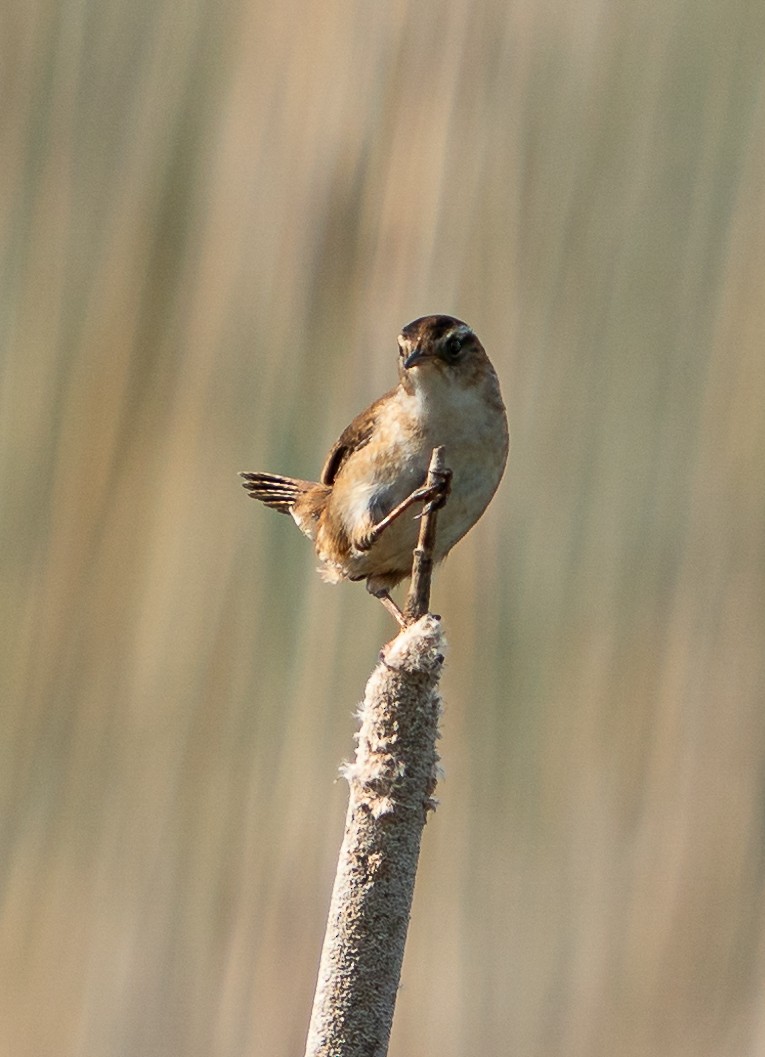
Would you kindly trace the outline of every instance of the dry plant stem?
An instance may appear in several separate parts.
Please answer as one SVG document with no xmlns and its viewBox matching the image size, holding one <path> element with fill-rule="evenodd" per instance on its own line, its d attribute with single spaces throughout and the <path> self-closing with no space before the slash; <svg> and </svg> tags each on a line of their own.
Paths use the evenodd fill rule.
<svg viewBox="0 0 765 1057">
<path fill-rule="evenodd" d="M 434 808 L 438 761 L 436 745 L 441 704 L 438 687 L 446 647 L 438 618 L 427 613 L 437 509 L 433 503 L 424 510 L 413 568 L 413 580 L 406 608 L 408 624 L 384 652 L 369 681 L 359 715 L 361 722 L 355 761 L 343 771 L 350 784 L 350 799 L 322 953 L 305 1057 L 386 1057 L 413 895 L 421 836 L 428 811 Z M 444 478 L 443 448 L 434 450 L 427 485 Z"/>
<path fill-rule="evenodd" d="M 416 621 L 428 611 L 433 564 L 433 554 L 436 538 L 437 514 L 441 504 L 427 503 L 421 518 L 418 543 L 414 552 L 411 584 L 404 610 L 404 616 L 407 623 Z M 432 490 L 450 472 L 446 469 L 444 446 L 433 448 L 432 455 L 425 487 Z"/>
<path fill-rule="evenodd" d="M 360 712 L 361 723 L 355 761 L 344 768 L 350 787 L 350 800 L 323 948 L 305 1057 L 386 1057 L 413 894 L 422 831 L 428 810 L 433 809 L 438 760 L 436 744 L 441 703 L 437 688 L 443 662 L 444 644 L 439 619 L 429 614 L 399 633 L 370 677 Z"/>
</svg>

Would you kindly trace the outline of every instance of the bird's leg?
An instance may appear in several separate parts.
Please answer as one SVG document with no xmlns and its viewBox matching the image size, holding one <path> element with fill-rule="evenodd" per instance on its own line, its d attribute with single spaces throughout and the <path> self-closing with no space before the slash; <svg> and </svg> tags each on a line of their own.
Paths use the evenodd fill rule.
<svg viewBox="0 0 765 1057">
<path fill-rule="evenodd" d="M 402 611 L 392 597 L 387 589 L 384 588 L 371 592 L 383 605 L 399 624 L 401 628 L 408 627 L 407 622 Z"/>
<path fill-rule="evenodd" d="M 412 506 L 422 501 L 426 504 L 418 518 L 427 511 L 437 509 L 444 505 L 449 494 L 451 485 L 452 471 L 447 469 L 438 472 L 438 478 L 432 486 L 423 486 L 416 489 L 376 524 L 360 539 L 353 544 L 357 551 L 367 551 L 374 545 L 388 526 L 396 520 Z"/>
</svg>

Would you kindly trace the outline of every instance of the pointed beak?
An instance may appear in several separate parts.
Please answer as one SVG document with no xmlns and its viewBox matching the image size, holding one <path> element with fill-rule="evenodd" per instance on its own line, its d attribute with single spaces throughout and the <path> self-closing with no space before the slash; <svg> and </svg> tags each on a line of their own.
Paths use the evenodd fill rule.
<svg viewBox="0 0 765 1057">
<path fill-rule="evenodd" d="M 410 351 L 410 352 L 403 362 L 403 366 L 407 369 L 421 362 L 427 358 L 428 354 L 421 346 L 417 346 Z"/>
</svg>

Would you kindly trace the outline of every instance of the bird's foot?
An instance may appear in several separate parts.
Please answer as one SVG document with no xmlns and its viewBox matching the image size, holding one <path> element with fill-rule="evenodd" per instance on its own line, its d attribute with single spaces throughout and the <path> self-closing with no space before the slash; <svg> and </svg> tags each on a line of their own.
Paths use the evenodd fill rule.
<svg viewBox="0 0 765 1057">
<path fill-rule="evenodd" d="M 451 492 L 452 470 L 448 468 L 431 470 L 431 475 L 436 478 L 431 486 L 425 486 L 417 491 L 424 493 L 421 498 L 426 500 L 425 505 L 420 513 L 416 515 L 416 519 L 422 518 L 426 514 L 439 509 L 444 506 Z"/>
<path fill-rule="evenodd" d="M 421 502 L 425 504 L 422 511 L 415 517 L 420 518 L 428 511 L 438 509 L 445 504 L 451 489 L 452 471 L 447 468 L 436 471 L 436 481 L 430 485 L 424 485 L 416 489 L 405 499 L 395 507 L 366 533 L 354 542 L 354 547 L 357 551 L 366 552 L 377 542 L 384 531 L 388 527 L 412 506 Z"/>
</svg>

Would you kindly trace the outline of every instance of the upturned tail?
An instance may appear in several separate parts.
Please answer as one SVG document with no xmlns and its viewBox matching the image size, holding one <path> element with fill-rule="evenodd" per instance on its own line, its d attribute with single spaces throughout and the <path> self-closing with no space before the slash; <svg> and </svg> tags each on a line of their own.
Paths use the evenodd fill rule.
<svg viewBox="0 0 765 1057">
<path fill-rule="evenodd" d="M 274 474 L 242 472 L 239 474 L 243 479 L 243 486 L 251 497 L 260 501 L 267 506 L 280 512 L 289 515 L 299 498 L 317 487 L 315 483 Z"/>
</svg>

